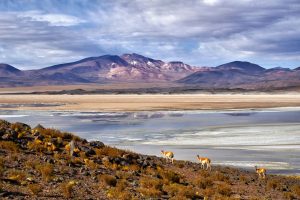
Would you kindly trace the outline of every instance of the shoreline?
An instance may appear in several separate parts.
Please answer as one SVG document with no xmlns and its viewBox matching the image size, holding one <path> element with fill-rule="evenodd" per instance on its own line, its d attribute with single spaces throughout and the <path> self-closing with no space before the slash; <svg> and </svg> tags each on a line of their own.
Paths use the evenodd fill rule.
<svg viewBox="0 0 300 200">
<path fill-rule="evenodd" d="M 151 95 L 0 95 L 0 104 L 5 105 L 0 108 L 0 110 L 25 110 L 66 111 L 109 112 L 160 111 L 176 111 L 181 110 L 185 111 L 204 110 L 224 110 L 259 109 L 290 108 L 288 107 L 300 107 L 300 95 L 290 94 L 273 95 L 259 94 L 191 94 L 172 95 L 156 94 Z"/>
</svg>

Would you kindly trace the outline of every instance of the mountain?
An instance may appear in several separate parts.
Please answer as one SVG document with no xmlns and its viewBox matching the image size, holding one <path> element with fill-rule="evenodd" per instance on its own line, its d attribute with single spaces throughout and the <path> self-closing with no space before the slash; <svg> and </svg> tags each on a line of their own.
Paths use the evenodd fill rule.
<svg viewBox="0 0 300 200">
<path fill-rule="evenodd" d="M 242 72 L 251 73 L 259 73 L 265 70 L 266 69 L 256 64 L 251 63 L 249 62 L 235 61 L 233 62 L 227 63 L 216 67 L 217 69 L 224 70 L 238 70 Z"/>
<path fill-rule="evenodd" d="M 2 63 L 0 63 L 0 77 L 4 77 L 13 76 L 19 75 L 23 72 L 22 71 L 10 65 Z"/>
<path fill-rule="evenodd" d="M 220 88 L 224 89 L 228 88 L 231 89 L 235 88 L 252 89 L 259 89 L 278 88 L 300 86 L 300 71 L 284 68 L 278 67 L 270 69 L 266 69 L 256 64 L 248 62 L 235 61 L 228 63 L 203 71 L 199 71 L 189 75 L 177 81 L 179 83 L 187 85 L 196 85 L 201 88 L 215 88 L 219 89 Z"/>
<path fill-rule="evenodd" d="M 50 66 L 42 69 L 22 71 L 14 67 L 7 64 L 0 64 L 0 87 L 19 86 L 48 85 L 94 84 L 123 83 L 153 83 L 157 84 L 164 83 L 175 83 L 183 87 L 193 87 L 204 89 L 224 88 L 261 89 L 278 88 L 300 86 L 300 67 L 293 70 L 286 68 L 279 67 L 267 69 L 253 63 L 242 61 L 235 61 L 227 63 L 214 67 L 194 67 L 179 61 L 166 62 L 134 53 L 130 54 L 116 55 L 106 55 L 95 57 L 89 57 L 77 61 Z"/>
<path fill-rule="evenodd" d="M 115 82 L 134 82 L 173 81 L 179 79 L 196 71 L 198 68 L 181 63 L 173 62 L 167 63 L 160 60 L 156 60 L 133 53 L 134 54 L 125 54 L 121 56 L 113 55 L 107 55 L 87 58 L 74 62 L 56 65 L 29 72 L 33 76 L 37 75 L 47 77 L 57 74 L 63 74 L 72 80 L 78 80 L 78 82 L 92 82 L 96 83 Z"/>
</svg>

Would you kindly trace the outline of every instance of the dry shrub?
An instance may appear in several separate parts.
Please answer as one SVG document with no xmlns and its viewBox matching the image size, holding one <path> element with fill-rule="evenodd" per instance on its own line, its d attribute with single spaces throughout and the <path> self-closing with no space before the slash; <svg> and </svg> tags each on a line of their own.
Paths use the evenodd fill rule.
<svg viewBox="0 0 300 200">
<path fill-rule="evenodd" d="M 174 197 L 176 197 L 176 199 L 194 199 L 198 197 L 197 193 L 196 195 L 196 189 L 191 186 L 187 186 L 175 183 L 172 184 L 163 186 L 163 190 L 169 194 L 169 196 Z M 173 197 L 172 199 L 174 199 Z"/>
<path fill-rule="evenodd" d="M 218 171 L 216 172 L 211 175 L 211 178 L 215 181 L 220 181 L 229 182 L 229 177 Z"/>
<path fill-rule="evenodd" d="M 149 166 L 143 169 L 141 169 L 142 173 L 146 175 L 157 176 L 158 175 L 158 171 L 155 169 Z"/>
<path fill-rule="evenodd" d="M 161 180 L 157 178 L 146 177 L 142 177 L 139 182 L 140 182 L 140 188 L 138 190 L 141 194 L 142 196 L 147 197 L 159 197 L 162 193 L 161 191 L 163 184 Z"/>
<path fill-rule="evenodd" d="M 239 178 L 239 180 L 245 183 L 249 180 L 248 179 L 245 175 L 240 175 Z"/>
<path fill-rule="evenodd" d="M 48 128 L 44 128 L 46 129 L 40 129 L 39 132 L 44 136 L 48 138 L 61 138 L 65 140 L 70 140 L 81 141 L 81 138 L 72 134 L 73 133 L 63 132 L 62 132 L 56 129 Z"/>
<path fill-rule="evenodd" d="M 185 161 L 177 161 L 175 164 L 176 167 L 180 168 L 184 168 L 185 164 Z"/>
<path fill-rule="evenodd" d="M 292 186 L 291 190 L 292 190 L 293 193 L 299 197 L 300 197 L 300 185 L 296 185 Z"/>
<path fill-rule="evenodd" d="M 39 152 L 41 152 L 45 150 L 45 148 L 43 144 L 39 142 L 36 142 L 39 140 L 34 140 L 36 141 L 29 142 L 27 143 L 27 147 L 32 150 Z"/>
<path fill-rule="evenodd" d="M 76 184 L 76 182 L 74 181 L 67 181 L 69 182 L 65 182 L 60 185 L 60 188 L 62 193 L 65 198 L 71 198 L 72 196 L 73 189 Z"/>
<path fill-rule="evenodd" d="M 119 180 L 116 185 L 116 187 L 110 188 L 107 193 L 107 195 L 108 197 L 113 199 L 128 200 L 132 199 L 132 197 L 130 193 L 131 192 L 126 191 L 126 189 L 128 185 L 129 184 L 125 181 L 127 180 Z"/>
<path fill-rule="evenodd" d="M 140 177 L 140 186 L 144 188 L 151 188 L 160 189 L 158 190 L 162 189 L 162 186 L 163 184 L 161 180 L 157 178 L 146 177 L 142 177 L 141 179 Z"/>
<path fill-rule="evenodd" d="M 141 169 L 139 165 L 134 164 L 130 164 L 132 165 L 124 166 L 123 165 L 122 170 L 127 171 L 139 171 Z"/>
<path fill-rule="evenodd" d="M 107 193 L 107 196 L 112 199 L 125 200 L 131 200 L 132 198 L 131 193 L 127 191 L 118 190 L 117 188 L 110 188 Z"/>
<path fill-rule="evenodd" d="M 12 169 L 14 170 L 9 170 L 7 174 L 8 179 L 9 179 L 21 182 L 22 181 L 24 181 L 26 179 L 27 175 L 24 171 L 19 171 L 21 170 Z"/>
<path fill-rule="evenodd" d="M 5 167 L 4 162 L 5 162 L 4 158 L 0 157 L 0 178 L 1 178 L 5 170 Z"/>
<path fill-rule="evenodd" d="M 165 183 L 180 183 L 180 177 L 181 179 L 180 175 L 172 171 L 168 170 L 160 170 L 159 174 L 163 179 Z"/>
<path fill-rule="evenodd" d="M 21 123 L 18 122 L 14 123 L 10 125 L 11 129 L 12 129 L 17 132 L 22 131 L 27 131 L 31 129 L 30 126 L 27 125 L 22 123 Z"/>
<path fill-rule="evenodd" d="M 116 177 L 111 175 L 105 174 L 102 175 L 101 176 L 100 174 L 99 179 L 102 185 L 103 184 L 107 186 L 114 187 L 115 187 L 117 183 L 117 181 Z"/>
<path fill-rule="evenodd" d="M 125 171 L 117 171 L 116 174 L 116 176 L 120 178 L 121 179 L 125 179 L 125 180 L 131 177 L 132 175 L 132 174 Z"/>
<path fill-rule="evenodd" d="M 86 160 L 85 163 L 88 168 L 94 170 L 98 168 L 98 164 L 96 163 L 92 160 Z"/>
<path fill-rule="evenodd" d="M 288 200 L 292 200 L 296 199 L 292 192 L 284 192 L 284 195 L 283 193 L 284 198 Z"/>
<path fill-rule="evenodd" d="M 202 189 L 205 189 L 209 187 L 213 186 L 213 180 L 210 178 L 205 178 L 199 177 L 201 178 L 196 179 L 194 182 L 195 185 Z"/>
<path fill-rule="evenodd" d="M 29 190 L 31 191 L 33 195 L 37 195 L 42 191 L 42 187 L 38 184 L 31 184 L 29 185 L 28 186 Z"/>
<path fill-rule="evenodd" d="M 143 197 L 151 198 L 152 197 L 156 198 L 161 196 L 162 192 L 161 191 L 154 188 L 138 188 L 138 190 L 136 191 L 140 192 Z"/>
<path fill-rule="evenodd" d="M 207 197 L 211 197 L 217 192 L 212 188 L 206 188 L 203 192 L 204 196 Z"/>
<path fill-rule="evenodd" d="M 49 137 L 53 138 L 58 137 L 63 137 L 63 133 L 62 135 L 61 131 L 54 129 L 48 128 L 44 128 L 46 129 L 39 129 L 40 134 L 42 134 L 44 136 L 49 138 Z"/>
<path fill-rule="evenodd" d="M 279 189 L 280 185 L 280 181 L 275 179 L 270 179 L 272 180 L 268 180 L 267 185 L 267 189 L 270 190 L 274 190 Z"/>
<path fill-rule="evenodd" d="M 26 160 L 24 164 L 25 168 L 28 169 L 38 169 L 36 168 L 40 165 L 40 161 L 33 158 Z"/>
<path fill-rule="evenodd" d="M 53 175 L 53 170 L 54 168 L 52 164 L 46 163 L 48 164 L 42 165 L 38 165 L 37 168 L 40 172 L 43 178 L 46 182 L 50 181 Z"/>
<path fill-rule="evenodd" d="M 218 193 L 224 196 L 228 196 L 228 197 L 232 194 L 232 190 L 230 185 L 223 183 L 225 184 L 221 184 L 217 185 L 217 186 L 216 188 Z"/>
<path fill-rule="evenodd" d="M 199 174 L 200 176 L 205 178 L 210 176 L 211 174 L 209 171 L 205 170 L 200 170 Z"/>
<path fill-rule="evenodd" d="M 4 149 L 12 152 L 18 152 L 19 150 L 19 148 L 17 144 L 11 141 L 0 141 L 0 149 Z"/>
<path fill-rule="evenodd" d="M 96 155 L 101 156 L 117 157 L 121 157 L 124 152 L 125 151 L 119 150 L 119 149 L 107 146 L 103 146 L 105 147 L 95 149 L 96 153 Z"/>
</svg>

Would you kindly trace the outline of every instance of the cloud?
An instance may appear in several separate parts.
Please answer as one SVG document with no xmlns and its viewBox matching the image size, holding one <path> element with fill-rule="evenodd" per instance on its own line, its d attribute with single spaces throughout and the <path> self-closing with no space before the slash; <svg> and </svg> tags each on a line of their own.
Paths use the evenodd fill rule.
<svg viewBox="0 0 300 200">
<path fill-rule="evenodd" d="M 27 4 L 14 0 L 2 0 L 0 4 L 0 42 L 1 62 L 6 62 L 24 68 L 40 67 L 74 60 L 89 56 L 95 56 L 105 54 L 120 54 L 130 52 L 135 52 L 155 58 L 166 60 L 181 60 L 190 64 L 212 66 L 228 61 L 240 59 L 247 60 L 269 66 L 275 66 L 279 65 L 291 67 L 299 65 L 300 39 L 300 4 L 298 0 L 267 0 L 263 1 L 253 0 L 189 0 L 185 1 L 175 0 L 154 0 L 150 1 L 138 0 L 123 0 L 109 1 L 95 0 L 91 1 L 87 0 L 46 0 L 42 2 L 37 0 L 28 1 Z"/>
<path fill-rule="evenodd" d="M 46 14 L 39 11 L 30 11 L 28 12 L 22 13 L 17 16 L 20 18 L 27 18 L 31 21 L 46 22 L 48 22 L 50 26 L 73 26 L 81 24 L 79 23 L 84 23 L 85 21 L 74 16 L 67 15 L 63 14 Z"/>
</svg>

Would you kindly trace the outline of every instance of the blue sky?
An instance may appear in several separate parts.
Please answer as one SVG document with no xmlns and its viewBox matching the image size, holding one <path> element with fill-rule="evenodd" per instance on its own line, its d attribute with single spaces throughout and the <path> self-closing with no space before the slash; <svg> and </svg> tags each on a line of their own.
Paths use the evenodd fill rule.
<svg viewBox="0 0 300 200">
<path fill-rule="evenodd" d="M 188 64 L 198 66 L 214 66 L 235 60 L 240 60 L 253 62 L 267 68 L 280 66 L 294 68 L 300 66 L 300 0 L 167 0 L 37 0 L 0 0 L 0 63 L 7 63 L 21 69 L 33 69 L 76 60 L 87 57 L 109 54 L 137 53 L 157 59 L 168 61 L 182 61 Z"/>
</svg>

